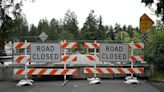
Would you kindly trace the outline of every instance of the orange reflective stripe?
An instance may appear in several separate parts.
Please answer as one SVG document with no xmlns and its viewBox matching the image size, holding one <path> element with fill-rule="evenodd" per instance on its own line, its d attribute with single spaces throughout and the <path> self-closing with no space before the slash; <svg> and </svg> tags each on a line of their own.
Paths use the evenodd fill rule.
<svg viewBox="0 0 164 92">
<path fill-rule="evenodd" d="M 96 43 L 91 44 L 95 47 L 93 48 L 100 48 L 100 46 Z"/>
<path fill-rule="evenodd" d="M 97 70 L 99 74 L 103 74 L 104 72 L 100 69 L 102 68 L 96 68 L 96 70 Z"/>
<path fill-rule="evenodd" d="M 69 57 L 69 55 L 65 55 L 67 56 L 63 56 L 62 61 L 67 61 Z"/>
<path fill-rule="evenodd" d="M 142 48 L 141 44 L 137 43 L 134 43 L 134 45 L 138 48 Z"/>
<path fill-rule="evenodd" d="M 66 42 L 64 43 L 63 43 L 61 47 L 62 49 L 67 47 L 69 43 L 70 42 Z"/>
<path fill-rule="evenodd" d="M 48 70 L 46 69 L 42 69 L 39 73 L 38 75 L 44 75 L 44 73 Z"/>
<path fill-rule="evenodd" d="M 19 44 L 14 48 L 18 48 L 17 49 L 22 47 L 24 44 L 24 42 L 19 42 Z"/>
<path fill-rule="evenodd" d="M 26 56 L 20 56 L 15 60 L 19 63 L 23 60 L 23 58 Z"/>
<path fill-rule="evenodd" d="M 144 55 L 140 56 L 142 60 L 144 60 L 144 56 L 142 56 Z"/>
<path fill-rule="evenodd" d="M 110 68 L 106 68 L 106 69 L 109 73 L 114 74 L 114 71 Z"/>
<path fill-rule="evenodd" d="M 30 58 L 28 58 L 27 61 L 30 62 Z"/>
<path fill-rule="evenodd" d="M 48 74 L 51 75 L 55 75 L 55 74 L 57 71 L 57 69 L 52 69 L 52 71 Z"/>
<path fill-rule="evenodd" d="M 27 74 L 30 75 L 32 75 L 34 73 L 36 69 L 30 69 Z"/>
<path fill-rule="evenodd" d="M 144 73 L 144 68 L 138 68 L 138 70 L 142 73 Z"/>
<path fill-rule="evenodd" d="M 89 55 L 86 57 L 90 60 L 94 61 L 96 60 L 92 57 L 94 56 Z"/>
<path fill-rule="evenodd" d="M 134 56 L 130 56 L 130 57 L 132 60 L 133 61 L 137 61 L 136 57 Z"/>
<path fill-rule="evenodd" d="M 30 45 L 29 45 L 25 48 L 30 48 Z"/>
<path fill-rule="evenodd" d="M 72 61 L 75 62 L 77 61 L 77 57 L 74 57 Z"/>
<path fill-rule="evenodd" d="M 135 74 L 135 71 L 131 68 L 127 68 L 128 70 L 131 74 Z"/>
<path fill-rule="evenodd" d="M 70 70 L 68 69 L 64 69 L 61 73 L 61 75 L 66 75 L 66 73 Z"/>
<path fill-rule="evenodd" d="M 117 68 L 117 70 L 118 70 L 120 74 L 125 74 L 125 73 L 122 68 Z"/>
<path fill-rule="evenodd" d="M 72 73 L 74 75 L 78 75 L 78 71 L 76 70 Z"/>
<path fill-rule="evenodd" d="M 24 70 L 25 69 L 19 69 L 16 73 L 16 75 L 20 75 Z"/>
<path fill-rule="evenodd" d="M 128 45 L 129 50 L 130 48 L 132 47 Z"/>
<path fill-rule="evenodd" d="M 93 74 L 93 72 L 90 68 L 86 68 L 84 69 L 88 72 L 86 73 Z"/>
<path fill-rule="evenodd" d="M 70 48 L 77 48 L 77 43 L 76 43 Z"/>
<path fill-rule="evenodd" d="M 85 42 L 84 44 L 84 48 L 89 48 L 87 44 Z"/>
</svg>

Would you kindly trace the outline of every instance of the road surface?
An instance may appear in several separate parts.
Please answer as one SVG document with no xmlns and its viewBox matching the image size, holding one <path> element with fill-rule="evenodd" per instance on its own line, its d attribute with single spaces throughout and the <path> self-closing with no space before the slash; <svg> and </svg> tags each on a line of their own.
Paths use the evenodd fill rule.
<svg viewBox="0 0 164 92">
<path fill-rule="evenodd" d="M 126 84 L 123 83 L 124 80 L 109 80 L 105 79 L 107 80 L 102 80 L 103 83 L 102 84 L 98 84 L 90 85 L 87 80 L 69 80 L 64 87 L 63 85 L 62 87 L 63 81 L 35 81 L 33 84 L 33 86 L 22 86 L 20 87 L 16 86 L 17 82 L 7 81 L 0 81 L 0 92 L 160 92 L 160 90 L 149 84 L 146 81 L 140 80 L 140 84 L 138 85 L 134 84 L 130 85 Z"/>
</svg>

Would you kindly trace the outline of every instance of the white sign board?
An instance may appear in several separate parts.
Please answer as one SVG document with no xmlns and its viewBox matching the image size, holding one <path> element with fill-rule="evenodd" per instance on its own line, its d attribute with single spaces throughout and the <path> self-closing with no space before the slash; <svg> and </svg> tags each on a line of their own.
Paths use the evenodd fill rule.
<svg viewBox="0 0 164 92">
<path fill-rule="evenodd" d="M 30 48 L 31 50 L 30 49 L 30 54 L 31 62 L 51 62 L 60 61 L 61 57 L 60 44 L 50 43 L 32 43 Z"/>
<path fill-rule="evenodd" d="M 48 35 L 44 32 L 42 32 L 39 36 L 39 38 L 43 41 L 45 41 L 48 37 Z"/>
<path fill-rule="evenodd" d="M 114 44 L 108 43 L 110 44 L 100 44 L 100 61 L 104 61 L 108 62 L 113 61 L 129 61 L 128 50 L 128 44 Z"/>
</svg>

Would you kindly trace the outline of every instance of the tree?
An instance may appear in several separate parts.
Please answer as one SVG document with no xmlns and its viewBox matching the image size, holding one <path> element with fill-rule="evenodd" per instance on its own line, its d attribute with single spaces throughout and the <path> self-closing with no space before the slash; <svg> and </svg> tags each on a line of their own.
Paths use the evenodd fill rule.
<svg viewBox="0 0 164 92">
<path fill-rule="evenodd" d="M 130 42 L 130 38 L 129 34 L 125 31 L 119 31 L 121 32 L 117 32 L 115 36 L 115 40 L 121 42 L 119 41 L 124 42 Z M 122 39 L 121 37 L 122 34 Z"/>
<path fill-rule="evenodd" d="M 163 30 L 164 32 L 164 22 L 160 21 L 162 20 L 157 20 L 156 23 L 156 29 L 161 30 Z"/>
<path fill-rule="evenodd" d="M 13 21 L 13 25 L 10 30 L 9 34 L 10 36 L 8 37 L 10 38 L 5 40 L 11 40 L 16 37 L 19 38 L 20 42 L 22 39 L 24 42 L 25 38 L 24 40 L 25 36 L 29 36 L 29 35 L 28 25 L 26 19 L 23 17 L 18 17 L 14 20 Z"/>
<path fill-rule="evenodd" d="M 13 20 L 16 18 L 21 16 L 21 8 L 23 5 L 23 0 L 0 0 L 0 39 L 1 37 L 0 42 L 0 56 L 2 53 L 3 50 L 4 52 L 4 46 L 6 39 L 7 39 L 11 36 L 9 34 L 12 27 L 15 26 Z"/>
<path fill-rule="evenodd" d="M 114 40 L 115 40 L 115 36 L 113 27 L 111 25 L 109 28 L 109 32 L 108 33 L 111 39 Z"/>
<path fill-rule="evenodd" d="M 156 8 L 154 12 L 158 15 L 156 16 L 160 16 L 162 21 L 164 22 L 164 0 L 158 0 L 158 3 L 154 4 L 156 5 Z M 154 2 L 154 0 L 143 0 L 140 2 L 145 3 L 146 6 L 151 6 Z"/>
<path fill-rule="evenodd" d="M 48 34 L 50 37 L 51 38 L 54 40 L 57 40 L 59 36 L 57 35 L 61 33 L 61 31 L 59 21 L 53 18 L 50 22 L 49 26 L 49 30 Z"/>
<path fill-rule="evenodd" d="M 30 27 L 30 33 L 29 31 L 30 36 L 37 36 L 37 28 L 33 23 Z"/>
<path fill-rule="evenodd" d="M 162 30 L 156 29 L 158 30 L 154 29 L 151 29 L 149 33 L 148 34 L 148 40 L 147 44 L 148 46 L 146 50 L 145 51 L 145 56 L 147 61 L 151 62 L 152 61 L 153 62 L 164 63 L 163 61 L 164 59 L 164 39 L 163 41 L 164 37 L 164 31 Z"/>
<path fill-rule="evenodd" d="M 132 25 L 128 25 L 127 30 L 126 30 L 128 33 L 131 39 L 133 37 L 133 33 L 134 29 L 133 29 Z"/>
<path fill-rule="evenodd" d="M 138 33 L 136 29 L 133 33 L 133 38 L 132 36 L 131 41 L 137 42 L 141 42 L 141 34 L 139 32 Z"/>
<path fill-rule="evenodd" d="M 70 11 L 71 10 L 67 10 L 67 11 L 64 17 L 64 19 L 63 23 L 64 21 L 63 26 L 63 30 L 68 31 L 72 34 L 74 35 L 74 39 L 78 39 L 78 33 L 79 35 L 78 26 L 77 17 L 75 13 Z"/>
<path fill-rule="evenodd" d="M 49 23 L 47 19 L 41 19 L 38 24 L 38 30 L 37 35 L 39 35 L 43 32 L 44 32 L 49 35 L 48 33 L 49 31 Z"/>
<path fill-rule="evenodd" d="M 121 25 L 117 23 L 116 23 L 114 28 L 115 32 L 123 31 L 122 30 Z"/>
<path fill-rule="evenodd" d="M 97 34 L 94 36 L 98 37 L 99 40 L 103 40 L 107 37 L 107 33 L 108 27 L 103 25 L 102 16 L 99 16 L 98 23 L 98 27 Z"/>
<path fill-rule="evenodd" d="M 63 31 L 59 34 L 58 39 L 59 40 L 73 40 L 74 39 L 74 35 L 68 31 L 65 30 L 61 30 Z"/>
<path fill-rule="evenodd" d="M 127 26 L 125 24 L 122 28 L 123 31 L 127 31 Z"/>
<path fill-rule="evenodd" d="M 96 35 L 98 31 L 98 20 L 96 19 L 96 15 L 94 15 L 94 10 L 91 10 L 86 20 L 86 21 L 83 26 L 81 30 L 81 34 L 80 32 L 81 36 L 81 39 L 86 40 L 98 40 L 98 37 Z"/>
</svg>

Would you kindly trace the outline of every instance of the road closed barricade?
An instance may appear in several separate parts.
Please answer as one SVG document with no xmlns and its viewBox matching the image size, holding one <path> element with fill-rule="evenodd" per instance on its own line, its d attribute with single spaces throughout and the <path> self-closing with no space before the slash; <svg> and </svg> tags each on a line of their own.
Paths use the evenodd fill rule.
<svg viewBox="0 0 164 92">
<path fill-rule="evenodd" d="M 20 52 L 17 53 L 19 55 L 14 55 L 14 60 L 13 58 L 14 62 L 13 63 L 19 64 L 23 63 L 21 64 L 29 63 L 30 61 L 30 55 L 27 55 L 27 49 L 29 49 L 31 44 L 32 43 L 26 42 L 14 42 L 13 46 L 14 52 L 16 52 L 16 50 L 23 50 L 23 54 L 18 53 Z M 26 51 L 25 52 L 25 50 L 26 50 Z M 15 54 L 15 53 L 14 53 L 14 54 Z"/>
<path fill-rule="evenodd" d="M 130 50 L 139 49 L 139 50 L 144 49 L 144 43 L 131 43 L 127 44 L 130 45 L 128 47 Z M 144 61 L 144 55 L 138 55 L 140 56 L 131 54 L 129 57 L 129 61 L 135 61 L 133 62 L 140 61 Z"/>
<path fill-rule="evenodd" d="M 24 74 L 31 75 L 77 75 L 78 73 L 77 69 L 67 69 L 53 68 L 48 69 L 50 68 L 30 68 L 26 70 L 24 69 L 14 69 L 14 74 L 17 75 L 26 75 Z"/>
<path fill-rule="evenodd" d="M 17 63 L 24 63 L 25 65 L 26 62 L 30 62 L 30 55 L 17 55 L 15 56 L 14 57 L 14 61 Z"/>
<path fill-rule="evenodd" d="M 18 49 L 30 48 L 30 43 L 24 42 L 16 42 L 13 44 L 13 48 Z"/>
<path fill-rule="evenodd" d="M 143 74 L 144 72 L 144 68 L 142 67 L 132 67 L 134 66 L 133 62 L 138 61 L 144 61 L 144 56 L 142 55 L 134 55 L 133 53 L 133 49 L 142 49 L 144 48 L 144 44 L 142 43 L 127 43 L 129 44 L 125 43 L 102 43 L 100 44 L 95 42 L 93 43 L 84 43 L 84 48 L 94 49 L 95 50 L 94 53 L 95 57 L 97 53 L 96 50 L 96 49 L 100 49 L 99 58 L 100 60 L 98 61 L 109 62 L 130 62 L 128 61 L 132 62 L 130 68 L 128 67 L 129 68 L 120 67 L 122 68 L 109 67 L 105 68 L 107 67 L 97 67 L 95 63 L 94 67 L 84 67 L 84 73 L 87 74 L 94 74 L 94 77 L 96 77 L 96 74 Z M 129 49 L 132 52 L 130 53 L 129 54 Z"/>
<path fill-rule="evenodd" d="M 42 63 L 50 62 L 53 63 L 64 64 L 64 65 L 63 69 L 59 68 L 38 68 L 18 69 L 14 69 L 14 74 L 17 75 L 21 75 L 25 74 L 30 75 L 77 75 L 78 73 L 77 74 L 78 69 L 74 69 L 74 65 L 72 69 L 68 69 L 67 66 L 69 64 L 76 64 L 83 65 L 83 67 L 84 73 L 93 74 L 95 73 L 100 74 L 143 74 L 144 72 L 144 68 L 133 67 L 129 68 L 113 68 L 107 67 L 109 68 L 103 67 L 96 67 L 96 64 L 102 64 L 102 62 L 117 62 L 140 61 L 144 61 L 144 56 L 142 55 L 137 55 L 129 54 L 129 49 L 143 49 L 145 44 L 141 43 L 128 43 L 130 44 L 124 43 L 125 44 L 119 43 L 113 43 L 115 44 L 109 43 L 111 44 L 105 43 L 100 43 L 94 42 L 92 43 L 84 42 L 83 48 L 86 49 L 87 53 L 83 54 L 79 53 L 81 52 L 75 53 L 78 45 L 77 42 L 68 42 L 64 41 L 66 42 L 56 43 L 58 44 L 52 43 L 36 43 L 22 42 L 18 42 L 14 43 L 14 49 L 31 49 L 30 54 L 25 53 L 27 54 L 21 55 L 14 55 L 14 62 L 20 64 L 18 63 L 23 63 L 23 64 L 31 62 L 33 62 L 37 64 L 41 62 Z M 94 65 L 94 69 L 93 67 L 86 67 L 86 65 Z M 89 51 L 95 51 L 91 53 Z M 92 49 L 94 50 L 89 50 L 87 49 Z"/>
<path fill-rule="evenodd" d="M 25 64 L 26 68 L 14 69 L 14 74 L 17 75 L 23 75 L 27 76 L 24 78 L 26 79 L 28 75 L 65 75 L 76 75 L 78 74 L 78 70 L 77 69 L 62 67 L 64 68 L 29 68 L 27 63 L 31 62 L 34 63 L 38 64 L 41 63 L 45 63 L 49 62 L 54 63 L 63 61 L 66 62 L 68 61 L 75 62 L 77 61 L 77 57 L 72 57 L 69 55 L 65 55 L 61 56 L 61 49 L 76 48 L 77 48 L 77 43 L 66 42 L 64 43 L 35 43 L 21 42 L 18 42 L 14 43 L 14 49 L 25 49 L 24 52 L 26 54 L 22 55 L 14 55 L 14 62 L 20 64 L 20 63 Z M 27 49 L 30 49 L 30 53 L 28 56 L 27 53 Z"/>
<path fill-rule="evenodd" d="M 84 69 L 84 73 L 92 74 L 96 73 L 97 74 L 143 74 L 144 72 L 144 68 L 109 68 L 111 67 L 107 68 L 102 68 L 104 67 L 99 68 L 85 67 Z"/>
</svg>

